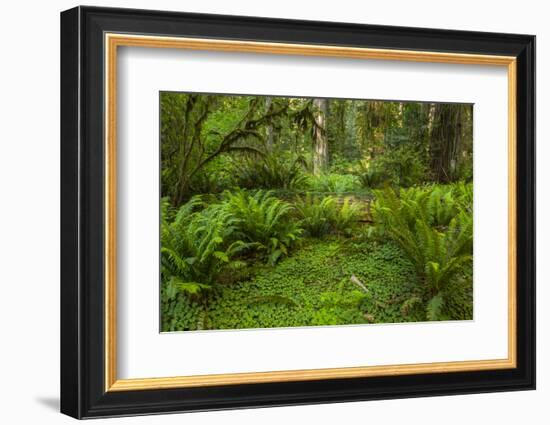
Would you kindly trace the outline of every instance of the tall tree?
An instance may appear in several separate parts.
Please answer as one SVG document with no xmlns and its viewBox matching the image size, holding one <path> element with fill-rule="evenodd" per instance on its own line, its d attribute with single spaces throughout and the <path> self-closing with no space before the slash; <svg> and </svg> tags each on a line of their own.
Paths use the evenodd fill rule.
<svg viewBox="0 0 550 425">
<path fill-rule="evenodd" d="M 271 122 L 269 122 L 266 127 L 266 146 L 268 151 L 271 151 L 273 147 L 273 126 Z M 265 108 L 266 114 L 269 114 L 272 104 L 272 99 L 270 96 L 266 96 L 265 99 Z"/>
<path fill-rule="evenodd" d="M 317 98 L 312 101 L 315 108 L 315 121 L 313 129 L 314 141 L 313 164 L 313 171 L 315 175 L 320 175 L 325 171 L 328 165 L 328 141 L 326 128 L 328 109 L 328 100 Z"/>
<path fill-rule="evenodd" d="M 161 99 L 162 119 L 161 137 L 163 149 L 162 159 L 163 163 L 163 170 L 173 170 L 170 176 L 164 175 L 171 184 L 163 187 L 163 195 L 169 195 L 174 205 L 178 205 L 184 202 L 192 191 L 193 182 L 206 166 L 220 156 L 229 153 L 244 152 L 259 155 L 264 153 L 254 145 L 254 141 L 263 141 L 263 129 L 277 117 L 286 113 L 286 106 L 276 110 L 272 108 L 265 114 L 258 98 L 225 98 L 214 95 L 185 95 L 169 93 L 162 93 Z M 206 122 L 215 114 L 225 117 L 229 116 L 225 108 L 235 110 L 235 103 L 242 104 L 222 132 L 220 127 L 206 131 Z"/>
<path fill-rule="evenodd" d="M 347 110 L 347 104 L 346 100 L 337 99 L 329 101 L 330 116 L 326 126 L 328 134 L 327 134 L 329 146 L 329 163 L 335 155 L 340 155 L 345 158 L 348 159 L 352 157 L 350 153 L 355 151 L 355 144 L 353 140 L 349 140 L 346 133 L 346 119 L 349 114 Z"/>
<path fill-rule="evenodd" d="M 456 180 L 457 176 L 457 169 L 463 138 L 463 109 L 471 107 L 467 105 L 442 104 L 436 104 L 434 109 L 432 130 L 430 137 L 430 151 L 432 171 L 436 180 L 440 182 L 447 182 Z"/>
</svg>

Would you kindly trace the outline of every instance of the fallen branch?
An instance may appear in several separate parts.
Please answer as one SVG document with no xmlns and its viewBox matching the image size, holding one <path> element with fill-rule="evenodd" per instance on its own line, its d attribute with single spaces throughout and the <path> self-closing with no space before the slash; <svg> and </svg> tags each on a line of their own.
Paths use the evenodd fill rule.
<svg viewBox="0 0 550 425">
<path fill-rule="evenodd" d="M 350 278 L 351 282 L 355 284 L 361 288 L 365 293 L 369 293 L 369 291 L 367 287 L 353 274 L 352 275 Z"/>
</svg>

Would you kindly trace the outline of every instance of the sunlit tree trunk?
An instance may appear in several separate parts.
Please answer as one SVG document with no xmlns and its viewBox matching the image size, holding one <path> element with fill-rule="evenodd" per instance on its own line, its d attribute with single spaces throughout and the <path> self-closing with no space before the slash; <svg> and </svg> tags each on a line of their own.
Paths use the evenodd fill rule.
<svg viewBox="0 0 550 425">
<path fill-rule="evenodd" d="M 398 126 L 402 128 L 404 124 L 404 104 L 403 102 L 399 102 L 398 105 Z"/>
<path fill-rule="evenodd" d="M 431 137 L 432 132 L 433 128 L 433 124 L 435 112 L 435 104 L 431 103 L 430 105 L 429 103 L 428 114 L 428 136 Z"/>
<path fill-rule="evenodd" d="M 459 155 L 461 149 L 462 141 L 462 109 L 462 105 L 459 105 L 455 108 L 454 133 L 452 148 L 450 151 L 450 160 L 449 164 L 450 168 L 450 174 L 453 180 L 456 178 Z"/>
<path fill-rule="evenodd" d="M 315 175 L 321 175 L 326 170 L 328 163 L 328 144 L 326 127 L 326 123 L 328 108 L 328 104 L 326 99 L 314 99 L 313 103 L 316 109 L 315 114 L 314 139 L 313 166 L 313 171 Z"/>
</svg>

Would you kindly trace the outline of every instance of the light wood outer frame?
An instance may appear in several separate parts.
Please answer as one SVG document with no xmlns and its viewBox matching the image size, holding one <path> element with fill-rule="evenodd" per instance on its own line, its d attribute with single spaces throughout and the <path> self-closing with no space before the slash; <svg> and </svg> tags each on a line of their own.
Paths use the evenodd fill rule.
<svg viewBox="0 0 550 425">
<path fill-rule="evenodd" d="M 105 33 L 105 47 L 105 248 L 105 392 L 145 390 L 244 384 L 403 375 L 510 369 L 517 367 L 516 339 L 517 335 L 516 311 L 517 305 L 517 236 L 516 221 L 517 217 L 516 168 L 517 133 L 516 128 L 516 57 L 510 56 L 488 55 L 331 46 L 170 37 Z M 373 366 L 263 372 L 203 375 L 132 379 L 117 379 L 116 366 L 117 359 L 116 352 L 116 200 L 116 126 L 117 48 L 121 46 L 239 52 L 334 57 L 383 60 L 501 66 L 507 67 L 508 77 L 508 357 L 504 359 Z"/>
</svg>

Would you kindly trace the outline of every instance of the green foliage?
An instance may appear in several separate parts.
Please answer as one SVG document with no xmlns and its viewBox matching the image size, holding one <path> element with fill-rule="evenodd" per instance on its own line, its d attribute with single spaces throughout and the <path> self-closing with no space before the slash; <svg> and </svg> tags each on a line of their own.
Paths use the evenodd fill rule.
<svg viewBox="0 0 550 425">
<path fill-rule="evenodd" d="M 171 305 L 171 309 L 163 320 L 163 324 L 171 323 L 176 310 L 181 309 L 180 303 L 187 304 L 193 300 L 200 301 L 209 290 L 214 286 L 219 275 L 242 267 L 243 262 L 235 258 L 251 246 L 238 238 L 238 227 L 239 221 L 229 210 L 225 204 L 206 205 L 199 196 L 193 198 L 174 212 L 170 210 L 168 201 L 165 197 L 161 202 L 161 276 L 163 300 Z"/>
<path fill-rule="evenodd" d="M 164 281 L 176 286 L 182 291 L 196 294 L 209 287 L 217 275 L 228 266 L 235 266 L 230 260 L 241 251 L 247 248 L 247 244 L 236 238 L 238 220 L 233 215 L 224 204 L 216 204 L 205 207 L 199 196 L 195 197 L 178 209 L 172 222 L 168 223 L 165 218 L 161 219 L 161 275 Z M 167 203 L 164 199 L 160 216 L 164 216 Z M 195 212 L 199 207 L 204 209 Z"/>
<path fill-rule="evenodd" d="M 355 169 L 356 165 L 356 159 L 360 156 L 360 153 L 354 152 L 352 159 L 339 153 L 332 153 L 330 160 L 330 173 L 333 174 L 345 175 L 350 174 L 354 174 Z"/>
<path fill-rule="evenodd" d="M 446 320 L 473 320 L 473 267 L 465 267 L 462 272 L 464 274 L 452 280 L 446 285 L 445 292 L 445 301 L 442 318 Z"/>
<path fill-rule="evenodd" d="M 278 259 L 287 255 L 290 249 L 297 241 L 302 231 L 297 224 L 287 220 L 292 210 L 291 205 L 274 197 L 268 192 L 258 191 L 252 196 L 243 191 L 233 193 L 225 192 L 223 202 L 208 205 L 199 197 L 194 197 L 175 212 L 171 210 L 167 199 L 163 199 L 161 203 L 161 276 L 166 295 L 171 301 L 177 293 L 184 293 L 191 297 L 197 298 L 212 287 L 219 276 L 225 272 L 241 268 L 244 262 L 238 258 L 248 252 L 258 252 L 272 264 L 276 263 Z"/>
<path fill-rule="evenodd" d="M 202 184 L 206 175 L 206 169 L 212 162 L 225 155 L 244 153 L 258 155 L 262 154 L 260 147 L 263 140 L 263 128 L 287 111 L 285 105 L 276 110 L 264 111 L 261 97 L 253 96 L 224 96 L 200 94 L 187 94 L 162 92 L 160 97 L 161 119 L 162 194 L 169 196 L 174 204 L 181 204 L 199 191 L 193 186 Z"/>
<path fill-rule="evenodd" d="M 303 197 L 297 197 L 295 205 L 301 225 L 311 237 L 320 237 L 330 233 L 343 234 L 349 236 L 357 225 L 358 221 L 362 214 L 362 208 L 360 202 L 352 202 L 350 197 L 345 198 L 340 206 L 336 197 L 330 196 L 320 198 L 308 193 Z"/>
<path fill-rule="evenodd" d="M 381 225 L 391 238 L 397 242 L 415 266 L 417 274 L 423 282 L 422 295 L 426 302 L 426 315 L 429 320 L 439 320 L 445 317 L 444 313 L 447 300 L 453 296 L 453 291 L 449 290 L 453 281 L 463 277 L 465 268 L 471 268 L 473 244 L 472 185 L 459 184 L 452 186 L 437 186 L 396 191 L 389 189 L 377 192 L 377 198 L 373 205 L 374 219 Z"/>
<path fill-rule="evenodd" d="M 204 307 L 198 300 L 190 297 L 183 293 L 175 292 L 168 294 L 168 290 L 165 285 L 161 285 L 161 328 L 163 332 L 195 330 L 201 329 L 201 319 L 204 313 Z"/>
<path fill-rule="evenodd" d="M 358 177 L 361 184 L 364 188 L 377 188 L 381 187 L 386 184 L 390 185 L 390 174 L 385 171 L 384 169 L 377 165 L 372 165 L 370 162 L 367 166 L 362 161 L 356 172 Z"/>
<path fill-rule="evenodd" d="M 417 295 L 414 295 L 409 298 L 408 298 L 402 303 L 401 308 L 401 312 L 403 316 L 408 316 L 411 312 L 415 311 L 418 307 L 423 307 L 423 301 L 421 297 Z"/>
<path fill-rule="evenodd" d="M 227 191 L 224 195 L 224 204 L 236 220 L 235 225 L 242 237 L 254 250 L 263 254 L 270 264 L 274 264 L 281 258 L 288 255 L 290 250 L 298 241 L 303 231 L 298 224 L 289 219 L 293 209 L 292 205 L 273 196 L 273 192 L 260 190 L 251 195 L 241 189 L 232 193 Z"/>
<path fill-rule="evenodd" d="M 451 176 L 454 181 L 458 181 L 463 182 L 472 183 L 474 170 L 473 169 L 473 153 L 468 151 L 464 153 L 462 158 L 458 161 L 455 172 Z"/>
<path fill-rule="evenodd" d="M 402 300 L 412 297 L 417 284 L 413 266 L 403 255 L 402 251 L 392 243 L 366 243 L 357 245 L 350 239 L 333 238 L 324 240 L 308 239 L 289 257 L 282 260 L 274 267 L 266 266 L 256 266 L 254 275 L 248 280 L 229 286 L 222 286 L 219 291 L 210 293 L 205 309 L 206 329 L 235 329 L 301 326 L 407 322 L 422 320 L 422 316 L 415 311 L 405 315 L 401 311 Z M 364 283 L 370 293 L 366 294 L 350 280 L 353 274 Z"/>
<path fill-rule="evenodd" d="M 239 187 L 247 189 L 299 189 L 304 188 L 307 184 L 308 179 L 304 171 L 305 163 L 304 158 L 300 156 L 294 157 L 288 157 L 281 153 L 271 153 L 261 157 L 247 156 L 236 165 L 237 183 Z"/>
<path fill-rule="evenodd" d="M 313 176 L 309 176 L 309 188 L 315 192 L 327 192 L 339 194 L 352 192 L 358 190 L 361 186 L 360 181 L 357 176 L 350 174 L 325 174 L 317 177 Z"/>
<path fill-rule="evenodd" d="M 292 307 L 300 307 L 292 298 L 280 295 L 265 295 L 263 296 L 258 296 L 253 298 L 249 301 L 249 305 L 266 304 L 281 304 Z"/>
<path fill-rule="evenodd" d="M 419 152 L 415 150 L 413 146 L 403 145 L 398 146 L 400 147 L 388 149 L 385 153 L 366 163 L 362 162 L 358 172 L 359 179 L 364 187 L 375 188 L 388 184 L 394 186 L 409 187 L 414 185 L 423 183 L 428 178 L 428 169 Z"/>
<path fill-rule="evenodd" d="M 331 218 L 333 228 L 338 233 L 350 236 L 357 225 L 362 213 L 362 207 L 360 202 L 353 202 L 350 197 L 346 197 L 341 205 L 335 209 L 333 216 Z"/>
<path fill-rule="evenodd" d="M 310 193 L 306 193 L 305 197 L 297 197 L 295 205 L 300 220 L 300 224 L 309 235 L 313 237 L 320 237 L 328 234 L 331 230 L 331 222 L 336 206 L 335 199 L 330 196 L 323 197 L 322 199 L 314 196 Z"/>
<path fill-rule="evenodd" d="M 194 194 L 217 194 L 233 187 L 233 175 L 231 172 L 231 160 L 225 156 L 220 156 L 207 164 L 190 179 L 189 184 L 189 189 Z"/>
<path fill-rule="evenodd" d="M 314 314 L 312 324 L 317 325 L 338 325 L 344 323 L 350 323 L 358 322 L 360 323 L 369 322 L 368 313 L 362 314 L 361 310 L 362 304 L 367 296 L 360 291 L 347 288 L 337 288 L 337 290 L 323 293 L 320 295 L 321 307 Z"/>
<path fill-rule="evenodd" d="M 471 182 L 473 172 L 472 131 L 473 109 L 470 105 L 354 100 L 242 96 L 163 92 L 160 96 L 161 177 L 161 287 L 161 315 L 163 331 L 184 330 L 379 323 L 472 318 L 472 219 L 473 193 L 471 184 L 462 183 L 438 187 L 441 182 Z"/>
<path fill-rule="evenodd" d="M 444 303 L 444 299 L 442 293 L 438 293 L 438 294 L 431 298 L 428 302 L 426 308 L 426 313 L 427 319 L 432 321 L 436 320 L 440 320 L 442 316 L 442 312 Z"/>
</svg>

